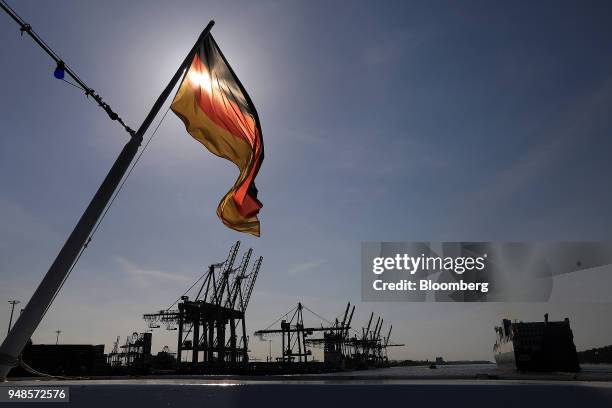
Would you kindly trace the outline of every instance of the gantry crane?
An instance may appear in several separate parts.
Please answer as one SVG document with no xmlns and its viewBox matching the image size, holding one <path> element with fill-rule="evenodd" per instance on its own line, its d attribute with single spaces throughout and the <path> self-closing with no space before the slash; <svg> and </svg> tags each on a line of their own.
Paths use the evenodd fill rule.
<svg viewBox="0 0 612 408">
<path fill-rule="evenodd" d="M 280 363 L 306 363 L 312 354 L 310 347 L 322 347 L 324 352 L 324 363 L 327 368 L 335 369 L 346 368 L 361 368 L 385 365 L 388 361 L 386 351 L 388 347 L 404 346 L 400 344 L 390 344 L 391 326 L 386 337 L 380 337 L 384 321 L 383 317 L 377 317 L 373 328 L 374 312 L 370 315 L 367 325 L 359 332 L 351 328 L 355 310 L 355 306 L 348 303 L 343 314 L 333 321 L 328 320 L 317 314 L 300 302 L 300 303 L 264 330 L 259 330 L 254 333 L 260 337 L 277 334 L 281 335 L 282 352 L 281 357 L 276 360 Z M 328 326 L 312 327 L 304 327 L 302 309 L 308 310 L 322 320 Z M 270 329 L 277 321 L 281 322 L 280 329 Z M 312 337 L 315 332 L 323 332 L 323 337 Z M 352 338 L 350 334 L 351 330 L 355 333 Z"/>
<path fill-rule="evenodd" d="M 169 308 L 153 314 L 147 314 L 143 316 L 149 327 L 164 323 L 167 329 L 174 329 L 178 330 L 177 349 L 177 362 L 181 365 L 183 352 L 191 351 L 191 366 L 196 367 L 200 361 L 204 364 L 217 367 L 230 366 L 237 363 L 246 364 L 248 360 L 248 338 L 246 330 L 245 314 L 264 257 L 257 257 L 249 273 L 248 268 L 252 255 L 252 248 L 245 252 L 238 267 L 234 267 L 241 241 L 237 241 L 231 248 L 225 261 L 209 265 L 206 273 L 199 278 L 190 289 L 201 283 L 194 299 L 190 300 L 186 293 L 176 303 L 177 309 Z M 229 328 L 229 337 L 226 338 L 226 328 Z M 241 332 L 238 337 L 239 327 Z"/>
<path fill-rule="evenodd" d="M 282 363 L 308 363 L 308 357 L 312 355 L 311 351 L 307 347 L 308 337 L 315 332 L 323 332 L 338 329 L 334 327 L 305 327 L 303 319 L 303 308 L 310 310 L 300 302 L 282 317 L 292 316 L 288 320 L 282 319 L 280 329 L 270 329 L 271 325 L 265 329 L 256 331 L 254 334 L 261 338 L 267 335 L 281 334 L 282 354 L 278 361 Z"/>
</svg>

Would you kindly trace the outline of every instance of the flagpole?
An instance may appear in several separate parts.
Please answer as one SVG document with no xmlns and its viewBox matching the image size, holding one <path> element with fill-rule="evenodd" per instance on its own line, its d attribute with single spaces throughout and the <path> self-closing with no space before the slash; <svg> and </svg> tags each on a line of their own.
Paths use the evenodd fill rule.
<svg viewBox="0 0 612 408">
<path fill-rule="evenodd" d="M 194 45 L 185 58 L 168 84 L 157 99 L 150 111 L 136 132 L 126 144 L 67 240 L 48 271 L 0 347 L 0 381 L 4 381 L 11 368 L 17 365 L 17 359 L 27 342 L 33 334 L 63 283 L 82 248 L 87 242 L 94 227 L 113 195 L 135 156 L 143 139 L 145 133 L 192 60 L 198 45 L 209 33 L 215 22 L 211 20 L 202 32 Z"/>
</svg>

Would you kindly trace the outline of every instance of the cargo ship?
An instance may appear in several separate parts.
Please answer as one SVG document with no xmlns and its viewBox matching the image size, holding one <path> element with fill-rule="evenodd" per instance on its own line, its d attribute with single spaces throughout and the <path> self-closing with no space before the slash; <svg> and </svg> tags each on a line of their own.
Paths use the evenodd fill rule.
<svg viewBox="0 0 612 408">
<path fill-rule="evenodd" d="M 512 368 L 521 371 L 559 371 L 576 372 L 580 371 L 577 352 L 573 339 L 573 335 L 568 318 L 554 322 L 548 320 L 548 314 L 545 314 L 543 322 L 513 322 L 508 319 L 502 319 L 502 326 L 494 327 L 497 337 L 493 349 L 495 360 L 499 367 Z"/>
</svg>

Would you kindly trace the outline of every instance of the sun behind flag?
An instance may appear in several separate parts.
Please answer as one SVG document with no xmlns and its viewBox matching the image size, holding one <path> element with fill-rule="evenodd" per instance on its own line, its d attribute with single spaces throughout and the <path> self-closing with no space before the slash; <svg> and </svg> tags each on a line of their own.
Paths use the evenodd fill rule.
<svg viewBox="0 0 612 408">
<path fill-rule="evenodd" d="M 250 98 L 225 58 L 212 36 L 208 35 L 201 43 L 196 45 L 196 51 L 190 67 L 183 79 L 171 106 L 172 111 L 182 119 L 188 132 L 214 154 L 231 161 L 237 165 L 240 171 L 239 177 L 233 187 L 222 199 L 217 209 L 217 214 L 225 225 L 235 230 L 250 233 L 256 236 L 260 236 L 260 225 L 257 215 L 262 205 L 257 198 L 257 190 L 254 181 L 264 157 L 263 140 L 257 112 Z"/>
</svg>

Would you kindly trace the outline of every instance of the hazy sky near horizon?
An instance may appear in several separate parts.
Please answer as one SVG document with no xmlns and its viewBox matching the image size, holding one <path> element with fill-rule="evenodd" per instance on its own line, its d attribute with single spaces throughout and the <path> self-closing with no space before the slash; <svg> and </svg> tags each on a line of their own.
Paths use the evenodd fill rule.
<svg viewBox="0 0 612 408">
<path fill-rule="evenodd" d="M 86 252 L 35 335 L 34 342 L 54 342 L 57 328 L 62 342 L 105 343 L 107 352 L 116 337 L 147 329 L 140 315 L 167 307 L 212 263 L 222 261 L 236 239 L 265 258 L 247 315 L 249 332 L 265 327 L 300 301 L 330 319 L 342 313 L 347 301 L 357 303 L 356 322 L 364 325 L 371 310 L 395 326 L 393 340 L 408 345 L 391 351 L 391 358 L 492 359 L 493 326 L 503 317 L 538 320 L 548 311 L 552 319 L 571 318 L 578 349 L 612 344 L 611 304 L 502 304 L 360 303 L 360 241 L 456 241 L 612 240 L 610 177 L 612 173 L 612 6 L 608 2 L 552 1 L 493 2 L 225 1 L 26 1 L 9 3 L 133 128 L 137 127 L 208 20 L 215 19 L 214 36 L 258 108 L 267 152 L 257 183 L 264 206 L 261 213 L 262 237 L 258 239 L 224 228 L 214 210 L 237 176 L 234 165 L 213 156 L 187 134 L 180 120 L 170 112 Z M 6 15 L 0 15 L 0 269 L 0 330 L 5 330 L 9 319 L 8 299 L 28 300 L 128 137 L 75 88 L 53 78 L 53 63 Z M 175 348 L 174 333 L 155 331 L 154 346 Z M 267 354 L 267 345 L 252 338 L 251 347 L 260 358 Z"/>
</svg>

